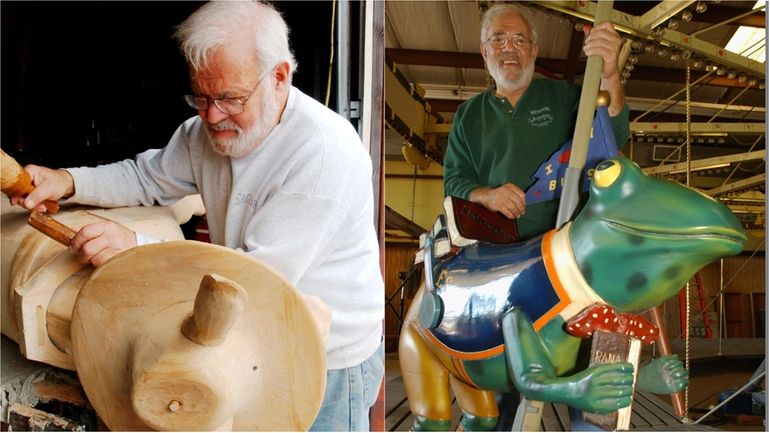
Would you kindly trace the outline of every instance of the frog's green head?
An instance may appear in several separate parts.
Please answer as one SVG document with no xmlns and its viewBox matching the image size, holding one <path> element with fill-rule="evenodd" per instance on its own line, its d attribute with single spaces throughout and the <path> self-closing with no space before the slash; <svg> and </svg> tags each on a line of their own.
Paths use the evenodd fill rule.
<svg viewBox="0 0 770 433">
<path fill-rule="evenodd" d="M 728 208 L 709 197 L 676 183 L 644 175 L 636 164 L 624 157 L 605 161 L 598 165 L 591 181 L 589 201 L 574 221 L 570 230 L 570 240 L 575 258 L 587 282 L 609 304 L 623 311 L 640 311 L 657 305 L 674 295 L 701 268 L 715 259 L 740 252 L 746 237 L 738 221 Z"/>
</svg>

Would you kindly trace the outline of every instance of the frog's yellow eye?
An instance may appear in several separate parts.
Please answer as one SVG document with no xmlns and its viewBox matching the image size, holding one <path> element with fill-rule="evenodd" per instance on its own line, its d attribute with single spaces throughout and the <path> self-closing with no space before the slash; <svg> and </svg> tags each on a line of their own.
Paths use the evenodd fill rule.
<svg viewBox="0 0 770 433">
<path fill-rule="evenodd" d="M 603 188 L 611 185 L 620 177 L 621 171 L 621 165 L 618 161 L 608 160 L 599 164 L 594 171 L 593 178 L 595 185 Z"/>
</svg>

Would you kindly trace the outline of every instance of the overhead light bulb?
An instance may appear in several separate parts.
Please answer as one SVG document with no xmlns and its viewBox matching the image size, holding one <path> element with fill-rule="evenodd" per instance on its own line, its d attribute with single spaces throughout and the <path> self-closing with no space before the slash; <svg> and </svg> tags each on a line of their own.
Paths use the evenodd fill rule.
<svg viewBox="0 0 770 433">
<path fill-rule="evenodd" d="M 672 29 L 673 30 L 677 29 L 679 26 L 679 22 L 677 19 L 673 18 L 671 18 L 668 22 L 668 28 Z"/>
<path fill-rule="evenodd" d="M 649 54 L 655 51 L 655 44 L 651 42 L 649 42 L 645 45 L 644 49 L 645 53 L 647 53 Z"/>
<path fill-rule="evenodd" d="M 687 22 L 691 21 L 692 17 L 692 14 L 689 9 L 685 9 L 682 13 L 681 16 L 681 20 Z"/>
<path fill-rule="evenodd" d="M 698 1 L 695 8 L 696 12 L 700 13 L 704 13 L 707 9 L 707 6 L 705 2 L 703 1 Z"/>
</svg>

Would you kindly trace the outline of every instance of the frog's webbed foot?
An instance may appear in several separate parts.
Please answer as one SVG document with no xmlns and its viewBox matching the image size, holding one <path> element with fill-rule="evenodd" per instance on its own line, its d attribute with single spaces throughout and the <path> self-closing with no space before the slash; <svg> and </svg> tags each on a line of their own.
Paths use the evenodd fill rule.
<svg viewBox="0 0 770 433">
<path fill-rule="evenodd" d="M 637 387 L 642 390 L 658 394 L 668 394 L 680 391 L 686 387 L 689 382 L 689 376 L 682 363 L 677 356 L 672 354 L 657 358 L 641 366 L 640 365 L 637 382 Z"/>
</svg>

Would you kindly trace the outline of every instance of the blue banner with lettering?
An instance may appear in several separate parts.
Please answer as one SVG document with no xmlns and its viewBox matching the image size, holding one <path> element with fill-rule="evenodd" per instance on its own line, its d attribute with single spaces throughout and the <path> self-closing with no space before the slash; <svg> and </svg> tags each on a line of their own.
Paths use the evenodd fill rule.
<svg viewBox="0 0 770 433">
<path fill-rule="evenodd" d="M 529 204 L 547 201 L 559 198 L 563 187 L 565 173 L 568 166 L 572 144 L 572 139 L 566 143 L 546 161 L 542 164 L 532 176 L 534 182 L 526 191 L 526 203 Z M 602 161 L 616 157 L 618 152 L 614 134 L 610 121 L 607 106 L 599 106 L 593 122 L 589 145 L 580 188 L 581 191 L 587 191 L 590 177 L 595 167 Z"/>
</svg>

